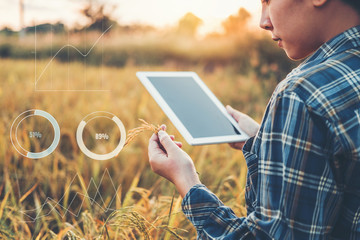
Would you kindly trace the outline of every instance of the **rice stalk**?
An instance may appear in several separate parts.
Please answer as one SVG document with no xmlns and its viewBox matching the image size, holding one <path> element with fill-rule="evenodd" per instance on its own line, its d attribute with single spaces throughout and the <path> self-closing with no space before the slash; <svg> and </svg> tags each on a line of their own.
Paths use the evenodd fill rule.
<svg viewBox="0 0 360 240">
<path fill-rule="evenodd" d="M 10 191 L 8 191 L 5 196 L 2 202 L 1 201 L 0 210 L 0 218 L 1 220 L 4 211 L 5 205 L 10 194 Z"/>
<path fill-rule="evenodd" d="M 174 207 L 174 209 L 172 209 L 173 205 L 174 195 L 172 201 L 170 210 L 169 214 L 169 218 L 166 230 L 167 230 L 166 234 L 165 235 L 164 240 L 169 240 L 171 239 L 171 235 L 175 235 L 178 239 L 183 239 L 177 235 L 174 231 L 171 231 L 172 227 L 173 228 L 177 229 L 173 226 L 175 225 L 176 213 L 178 213 L 181 208 L 181 202 L 182 198 L 179 196 L 176 201 Z M 173 211 L 174 213 L 171 212 Z"/>
<path fill-rule="evenodd" d="M 156 134 L 161 130 L 161 126 L 159 125 L 155 126 L 155 125 L 149 123 L 142 119 L 139 119 L 140 122 L 142 122 L 142 125 L 139 127 L 132 129 L 128 131 L 128 136 L 125 142 L 124 146 L 128 145 L 129 143 L 133 141 L 135 137 L 136 137 L 141 133 L 145 131 L 151 131 L 155 133 Z"/>
<path fill-rule="evenodd" d="M 28 196 L 33 192 L 38 185 L 38 183 L 37 183 L 29 190 L 20 198 L 19 202 L 22 203 L 27 197 Z"/>
<path fill-rule="evenodd" d="M 122 203 L 122 207 L 126 207 L 130 205 L 132 196 L 133 196 L 133 191 L 138 185 L 140 178 L 140 176 L 141 172 L 139 171 L 135 176 L 133 179 L 129 189 L 126 194 Z"/>
<path fill-rule="evenodd" d="M 111 228 L 115 228 L 117 233 L 120 229 L 121 230 L 125 231 L 125 234 L 134 234 L 135 232 L 143 236 L 142 237 L 146 240 L 152 239 L 149 233 L 149 226 L 154 227 L 146 218 L 131 208 L 127 207 L 128 208 L 123 208 L 119 210 L 114 211 L 106 220 L 103 225 L 100 236 L 104 236 L 104 231 L 107 232 L 108 228 L 107 227 Z"/>
<path fill-rule="evenodd" d="M 174 228 L 166 225 L 164 226 L 157 227 L 160 229 L 163 229 L 168 232 L 165 234 L 169 234 L 169 233 L 174 237 L 177 239 L 181 240 L 185 239 L 183 238 L 178 234 L 175 232 Z M 176 230 L 179 230 L 177 227 Z M 185 229 L 184 231 L 186 231 Z"/>
</svg>

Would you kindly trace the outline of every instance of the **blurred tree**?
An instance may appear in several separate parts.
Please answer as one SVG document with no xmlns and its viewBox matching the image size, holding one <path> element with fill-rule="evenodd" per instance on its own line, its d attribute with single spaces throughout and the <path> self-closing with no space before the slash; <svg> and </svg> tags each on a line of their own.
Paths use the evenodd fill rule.
<svg viewBox="0 0 360 240">
<path fill-rule="evenodd" d="M 0 30 L 0 35 L 10 36 L 15 34 L 16 32 L 9 27 L 6 26 Z"/>
<path fill-rule="evenodd" d="M 111 11 L 110 13 L 106 13 L 105 11 L 105 7 L 102 3 L 102 5 L 96 5 L 91 2 L 81 10 L 80 9 L 80 13 L 88 19 L 89 19 L 90 24 L 86 27 L 83 28 L 83 30 L 94 30 L 101 31 L 101 32 L 107 29 L 111 26 L 117 24 L 117 22 L 111 18 Z"/>
<path fill-rule="evenodd" d="M 225 35 L 237 35 L 245 30 L 246 30 L 248 21 L 251 17 L 251 15 L 246 9 L 242 8 L 241 7 L 238 11 L 237 15 L 233 15 L 229 16 L 226 20 L 222 22 L 222 25 L 225 31 Z"/>
<path fill-rule="evenodd" d="M 34 26 L 31 26 L 27 27 L 24 29 L 26 33 L 35 33 L 35 31 L 38 33 L 47 33 L 51 32 L 56 34 L 65 32 L 65 26 L 62 22 L 58 22 L 54 24 L 49 23 L 45 23 Z"/>
<path fill-rule="evenodd" d="M 189 37 L 195 37 L 196 34 L 199 27 L 203 22 L 200 18 L 189 12 L 189 13 L 186 14 L 179 20 L 178 25 L 177 32 L 180 36 L 181 35 Z"/>
</svg>

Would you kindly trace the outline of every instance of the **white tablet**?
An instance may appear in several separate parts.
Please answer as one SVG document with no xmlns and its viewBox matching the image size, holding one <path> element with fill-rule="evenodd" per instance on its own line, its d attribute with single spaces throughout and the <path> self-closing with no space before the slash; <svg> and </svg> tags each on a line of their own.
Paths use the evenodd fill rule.
<svg viewBox="0 0 360 240">
<path fill-rule="evenodd" d="M 137 76 L 148 91 L 172 122 L 185 139 L 191 145 L 198 145 L 235 142 L 245 141 L 248 137 L 238 126 L 237 122 L 228 114 L 225 108 L 222 104 L 198 76 L 195 72 L 137 72 Z"/>
</svg>

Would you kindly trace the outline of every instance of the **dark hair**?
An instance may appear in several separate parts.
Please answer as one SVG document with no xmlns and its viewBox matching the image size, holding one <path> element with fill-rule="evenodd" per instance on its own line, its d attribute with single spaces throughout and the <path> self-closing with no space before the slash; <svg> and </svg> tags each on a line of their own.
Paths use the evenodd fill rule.
<svg viewBox="0 0 360 240">
<path fill-rule="evenodd" d="M 348 4 L 354 8 L 358 11 L 359 14 L 360 12 L 360 1 L 358 0 L 341 0 L 344 2 Z"/>
</svg>

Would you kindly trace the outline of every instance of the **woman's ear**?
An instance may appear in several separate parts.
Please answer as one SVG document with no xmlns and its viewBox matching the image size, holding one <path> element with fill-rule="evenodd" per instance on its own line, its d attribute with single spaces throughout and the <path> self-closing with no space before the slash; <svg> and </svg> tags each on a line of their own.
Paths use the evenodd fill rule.
<svg viewBox="0 0 360 240">
<path fill-rule="evenodd" d="M 325 5 L 328 1 L 329 0 L 312 0 L 313 6 L 316 7 L 321 7 Z"/>
</svg>

